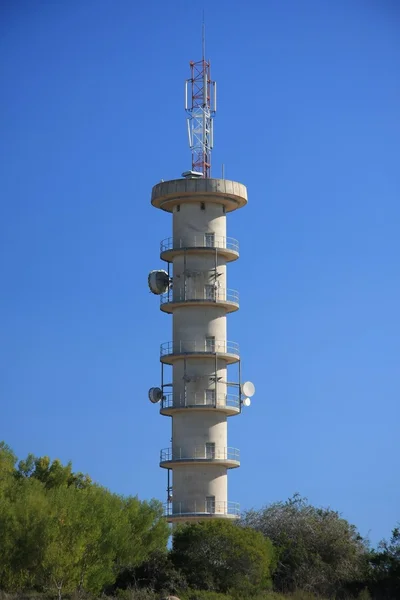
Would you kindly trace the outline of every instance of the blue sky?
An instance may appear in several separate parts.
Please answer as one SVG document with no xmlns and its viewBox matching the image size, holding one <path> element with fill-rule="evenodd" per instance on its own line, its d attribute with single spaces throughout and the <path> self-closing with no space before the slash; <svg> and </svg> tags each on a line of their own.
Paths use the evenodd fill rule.
<svg viewBox="0 0 400 600">
<path fill-rule="evenodd" d="M 229 421 L 229 444 L 241 448 L 242 467 L 229 474 L 229 497 L 245 509 L 284 499 L 298 491 L 313 503 L 337 509 L 376 544 L 400 519 L 399 447 L 400 397 L 400 177 L 399 172 L 400 106 L 400 7 L 395 0 L 274 0 L 244 2 L 217 0 L 205 4 L 208 55 L 218 87 L 218 112 L 215 123 L 214 177 L 225 163 L 225 176 L 248 185 L 249 206 L 228 217 L 228 234 L 240 239 L 241 259 L 229 268 L 229 286 L 240 290 L 241 310 L 228 318 L 229 339 L 240 342 L 244 378 L 253 380 L 258 390 L 250 408 Z M 135 3 L 128 1 L 86 0 L 65 2 L 4 0 L 0 9 L 0 125 L 0 268 L 1 284 L 0 395 L 2 412 L 0 434 L 22 459 L 28 452 L 68 461 L 117 493 L 165 499 L 166 473 L 158 467 L 159 448 L 169 446 L 170 424 L 147 399 L 148 387 L 160 384 L 159 344 L 171 338 L 171 318 L 158 310 L 158 301 L 147 289 L 147 271 L 164 266 L 159 259 L 159 241 L 171 234 L 171 217 L 150 206 L 151 187 L 159 181 L 176 178 L 190 166 L 183 102 L 183 82 L 189 75 L 188 61 L 201 58 L 201 4 L 183 1 Z"/>
</svg>

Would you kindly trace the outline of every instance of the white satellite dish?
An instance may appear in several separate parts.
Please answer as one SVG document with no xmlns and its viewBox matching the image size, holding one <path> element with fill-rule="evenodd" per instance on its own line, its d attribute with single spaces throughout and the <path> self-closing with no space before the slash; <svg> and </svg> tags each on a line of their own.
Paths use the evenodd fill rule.
<svg viewBox="0 0 400 600">
<path fill-rule="evenodd" d="M 155 403 L 153 404 L 160 402 L 163 396 L 162 390 L 157 387 L 153 387 L 149 389 L 148 395 L 150 402 Z"/>
<path fill-rule="evenodd" d="M 251 398 L 255 393 L 255 387 L 253 383 L 249 381 L 247 381 L 241 385 L 241 391 L 244 396 Z"/>
<path fill-rule="evenodd" d="M 153 294 L 160 295 L 168 291 L 170 283 L 169 274 L 164 270 L 154 270 L 149 273 L 148 278 L 148 285 L 150 290 Z"/>
<path fill-rule="evenodd" d="M 245 407 L 249 407 L 251 405 L 251 401 L 249 397 L 245 398 L 242 402 Z"/>
</svg>

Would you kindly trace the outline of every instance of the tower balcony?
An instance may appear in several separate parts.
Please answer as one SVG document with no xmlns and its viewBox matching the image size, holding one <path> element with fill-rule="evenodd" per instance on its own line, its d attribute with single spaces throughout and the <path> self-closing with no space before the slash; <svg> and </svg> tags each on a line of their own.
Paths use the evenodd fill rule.
<svg viewBox="0 0 400 600">
<path fill-rule="evenodd" d="M 169 522 L 187 521 L 191 520 L 195 521 L 213 518 L 219 518 L 236 519 L 240 517 L 240 507 L 239 503 L 228 501 L 215 501 L 205 500 L 204 502 L 194 501 L 183 502 L 177 501 L 168 502 L 163 505 L 164 515 Z"/>
<path fill-rule="evenodd" d="M 177 360 L 184 358 L 219 358 L 224 360 L 228 364 L 239 362 L 240 358 L 239 351 L 239 344 L 235 342 L 223 340 L 216 340 L 212 337 L 207 337 L 202 341 L 198 340 L 196 341 L 172 341 L 161 344 L 160 351 L 160 361 L 166 364 L 172 365 Z"/>
<path fill-rule="evenodd" d="M 205 306 L 217 306 L 225 308 L 226 312 L 229 313 L 239 310 L 239 292 L 235 290 L 231 289 L 216 288 L 212 285 L 208 285 L 201 290 L 190 292 L 186 292 L 183 290 L 177 290 L 171 289 L 166 293 L 160 296 L 160 309 L 167 313 L 172 313 L 175 308 L 183 306 L 194 306 L 198 305 Z"/>
<path fill-rule="evenodd" d="M 227 262 L 231 262 L 239 258 L 239 242 L 234 238 L 206 232 L 191 236 L 186 239 L 169 237 L 160 242 L 160 255 L 161 259 L 167 262 L 172 262 L 174 257 L 183 253 L 192 254 L 206 253 L 211 254 L 217 254 L 224 257 Z"/>
<path fill-rule="evenodd" d="M 215 393 L 215 390 L 206 390 L 203 392 L 195 392 L 179 395 L 172 393 L 165 394 L 161 400 L 160 413 L 164 415 L 171 416 L 177 412 L 184 411 L 190 409 L 203 411 L 203 410 L 224 412 L 227 416 L 232 416 L 240 413 L 241 407 L 239 394 L 235 394 Z"/>
<path fill-rule="evenodd" d="M 236 468 L 240 466 L 240 453 L 239 449 L 230 447 L 219 447 L 212 443 L 205 443 L 205 444 L 187 449 L 178 447 L 161 449 L 160 454 L 160 467 L 170 469 L 175 465 L 190 464 L 217 464 L 229 468 Z"/>
<path fill-rule="evenodd" d="M 172 212 L 175 206 L 182 203 L 193 204 L 197 204 L 200 202 L 213 203 L 224 206 L 227 213 L 247 205 L 247 189 L 243 184 L 225 179 L 204 178 L 194 179 L 180 179 L 161 182 L 155 185 L 152 190 L 151 201 L 152 205 L 168 212 Z"/>
</svg>

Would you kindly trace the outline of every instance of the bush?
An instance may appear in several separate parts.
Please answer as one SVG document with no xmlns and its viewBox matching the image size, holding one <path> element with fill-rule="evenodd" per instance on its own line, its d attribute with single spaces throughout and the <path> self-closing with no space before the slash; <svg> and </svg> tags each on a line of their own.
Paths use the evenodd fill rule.
<svg viewBox="0 0 400 600">
<path fill-rule="evenodd" d="M 150 555 L 148 559 L 138 566 L 134 568 L 127 568 L 122 570 L 118 575 L 114 585 L 105 590 L 108 593 L 113 594 L 117 589 L 119 596 L 122 589 L 127 591 L 139 589 L 152 590 L 157 593 L 167 596 L 176 594 L 178 590 L 185 590 L 187 587 L 185 579 L 180 572 L 176 570 L 167 552 L 157 551 Z"/>
<path fill-rule="evenodd" d="M 274 553 L 271 542 L 263 537 L 263 535 L 249 528 L 242 528 L 230 522 L 222 520 L 214 520 L 206 522 L 184 525 L 177 529 L 173 536 L 173 544 L 171 554 L 171 559 L 175 567 L 185 578 L 190 589 L 203 590 L 228 594 L 233 590 L 243 598 L 249 594 L 254 594 L 271 586 L 271 572 L 275 564 Z"/>
<path fill-rule="evenodd" d="M 229 595 L 216 592 L 208 591 L 191 590 L 187 590 L 186 592 L 179 594 L 179 599 L 182 600 L 233 600 L 233 598 Z"/>
<path fill-rule="evenodd" d="M 312 507 L 307 501 L 296 494 L 285 503 L 280 502 L 269 505 L 258 511 L 248 511 L 241 522 L 244 526 L 251 527 L 267 536 L 279 551 L 279 564 L 274 574 L 274 588 L 281 592 L 296 592 L 296 590 L 305 590 L 312 594 L 335 597 L 340 593 L 345 596 L 350 585 L 363 580 L 366 573 L 368 550 L 366 541 L 361 538 L 356 529 L 336 512 L 330 509 Z"/>
<path fill-rule="evenodd" d="M 159 596 L 155 594 L 152 590 L 143 588 L 144 589 L 134 589 L 130 588 L 125 590 L 117 590 L 117 600 L 158 600 Z"/>
</svg>

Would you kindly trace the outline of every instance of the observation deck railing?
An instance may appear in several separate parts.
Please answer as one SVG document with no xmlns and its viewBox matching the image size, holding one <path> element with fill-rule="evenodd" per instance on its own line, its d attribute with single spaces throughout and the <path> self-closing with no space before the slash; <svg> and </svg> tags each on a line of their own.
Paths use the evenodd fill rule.
<svg viewBox="0 0 400 600">
<path fill-rule="evenodd" d="M 197 248 L 224 249 L 239 254 L 239 243 L 237 239 L 216 234 L 211 234 L 203 233 L 185 238 L 179 238 L 175 239 L 172 237 L 165 238 L 160 243 L 160 252 L 161 254 L 167 251 L 189 248 Z"/>
<path fill-rule="evenodd" d="M 160 451 L 160 463 L 166 462 L 183 461 L 219 461 L 240 462 L 240 450 L 232 447 L 223 447 L 215 446 L 212 444 L 208 445 L 204 444 L 202 445 L 187 449 L 179 447 L 175 448 L 165 448 Z"/>
<path fill-rule="evenodd" d="M 239 344 L 235 342 L 223 340 L 202 340 L 192 341 L 182 341 L 184 340 L 164 342 L 160 347 L 160 358 L 170 355 L 191 354 L 230 354 L 239 355 Z"/>
<path fill-rule="evenodd" d="M 187 291 L 170 289 L 167 293 L 160 295 L 160 305 L 171 303 L 193 302 L 222 303 L 229 303 L 239 305 L 239 292 L 233 289 L 215 288 L 209 289 Z"/>
<path fill-rule="evenodd" d="M 189 408 L 194 407 L 227 408 L 240 409 L 240 395 L 220 393 L 207 395 L 205 392 L 194 392 L 180 395 L 176 395 L 172 392 L 164 395 L 161 402 L 161 409 L 174 408 Z"/>
<path fill-rule="evenodd" d="M 169 517 L 180 517 L 204 515 L 214 515 L 238 517 L 240 516 L 240 507 L 239 503 L 228 501 L 206 501 L 202 502 L 198 501 L 188 502 L 168 502 L 163 505 L 164 512 L 164 516 Z"/>
</svg>

